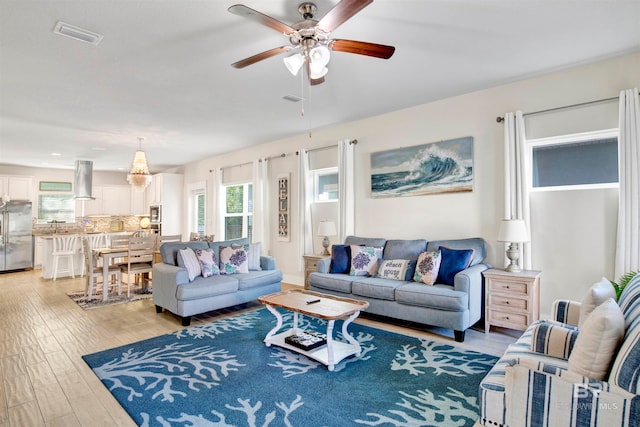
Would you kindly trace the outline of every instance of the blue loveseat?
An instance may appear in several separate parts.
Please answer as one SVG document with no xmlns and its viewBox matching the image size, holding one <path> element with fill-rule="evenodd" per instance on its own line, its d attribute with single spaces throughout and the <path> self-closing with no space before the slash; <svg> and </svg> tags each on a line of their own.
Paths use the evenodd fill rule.
<svg viewBox="0 0 640 427">
<path fill-rule="evenodd" d="M 469 266 L 455 275 L 453 284 L 436 283 L 432 286 L 414 282 L 407 276 L 407 280 L 394 280 L 377 277 L 369 277 L 330 273 L 331 258 L 324 258 L 318 262 L 316 272 L 310 274 L 309 279 L 310 289 L 314 291 L 344 297 L 350 297 L 369 302 L 367 313 L 435 326 L 453 329 L 455 340 L 459 342 L 464 341 L 465 330 L 480 320 L 482 313 L 483 289 L 482 272 L 490 267 L 483 263 L 486 254 L 486 245 L 484 240 L 480 238 L 449 240 L 427 241 L 423 239 L 409 240 L 393 240 L 348 236 L 345 240 L 345 245 L 362 245 L 374 247 L 383 247 L 383 260 L 405 259 L 416 261 L 422 252 L 437 250 L 440 246 L 455 249 L 473 249 L 473 254 Z"/>
<path fill-rule="evenodd" d="M 154 264 L 152 273 L 153 283 L 153 299 L 157 312 L 161 313 L 165 309 L 182 317 L 182 326 L 188 326 L 191 320 L 191 316 L 255 300 L 260 296 L 281 291 L 282 272 L 275 267 L 275 258 L 264 255 L 260 256 L 260 270 L 251 270 L 247 273 L 223 275 L 215 275 L 208 277 L 198 276 L 191 282 L 186 268 L 178 264 L 178 251 L 187 247 L 194 249 L 204 249 L 211 248 L 218 258 L 220 246 L 249 245 L 249 238 L 244 238 L 210 243 L 198 241 L 182 242 L 166 242 L 160 248 L 162 263 Z"/>
</svg>

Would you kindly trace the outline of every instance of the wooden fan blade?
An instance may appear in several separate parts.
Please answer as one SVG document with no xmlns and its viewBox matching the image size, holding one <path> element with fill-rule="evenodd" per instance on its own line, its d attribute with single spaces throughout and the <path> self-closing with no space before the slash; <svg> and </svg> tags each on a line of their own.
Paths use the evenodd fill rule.
<svg viewBox="0 0 640 427">
<path fill-rule="evenodd" d="M 372 3 L 374 0 L 342 0 L 332 9 L 318 22 L 317 26 L 329 34 L 331 32 L 365 7 Z"/>
<path fill-rule="evenodd" d="M 391 46 L 359 41 L 339 39 L 332 39 L 327 46 L 334 51 L 358 54 L 375 57 L 383 59 L 388 59 L 395 53 L 395 47 Z"/>
<path fill-rule="evenodd" d="M 232 67 L 240 69 L 253 64 L 262 60 L 266 59 L 284 52 L 287 52 L 292 49 L 292 46 L 284 46 L 276 48 L 265 51 L 231 64 Z"/>
<path fill-rule="evenodd" d="M 228 8 L 228 11 L 239 16 L 250 19 L 275 30 L 283 34 L 288 35 L 296 31 L 293 28 L 286 24 L 271 17 L 261 13 L 253 9 L 241 4 L 237 4 Z"/>
<path fill-rule="evenodd" d="M 313 86 L 320 84 L 325 82 L 325 81 L 324 77 L 322 77 L 318 79 L 311 79 L 310 77 L 310 85 Z"/>
</svg>

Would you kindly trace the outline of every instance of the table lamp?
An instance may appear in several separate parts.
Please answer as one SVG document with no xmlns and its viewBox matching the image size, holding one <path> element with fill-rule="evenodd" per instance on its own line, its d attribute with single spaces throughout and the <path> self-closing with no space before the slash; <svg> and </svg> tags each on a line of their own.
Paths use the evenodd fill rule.
<svg viewBox="0 0 640 427">
<path fill-rule="evenodd" d="M 322 246 L 324 247 L 324 251 L 323 251 L 322 255 L 326 256 L 330 255 L 328 248 L 330 246 L 330 242 L 328 236 L 333 236 L 337 235 L 336 227 L 334 222 L 326 220 L 321 220 L 318 227 L 317 234 L 319 236 L 323 236 Z"/>
<path fill-rule="evenodd" d="M 520 272 L 521 268 L 518 264 L 518 260 L 520 256 L 519 243 L 529 241 L 529 233 L 523 220 L 514 219 L 506 220 L 507 219 L 501 221 L 497 242 L 507 242 L 511 244 L 506 252 L 506 257 L 510 260 L 510 264 L 506 267 L 506 271 L 513 272 Z"/>
</svg>

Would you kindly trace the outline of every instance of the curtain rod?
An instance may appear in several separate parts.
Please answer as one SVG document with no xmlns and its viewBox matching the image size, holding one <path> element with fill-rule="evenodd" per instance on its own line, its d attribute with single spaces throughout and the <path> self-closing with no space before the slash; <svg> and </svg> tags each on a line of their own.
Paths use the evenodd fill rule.
<svg viewBox="0 0 640 427">
<path fill-rule="evenodd" d="M 545 113 L 555 111 L 573 108 L 594 104 L 608 102 L 620 99 L 618 96 L 614 97 L 607 98 L 591 101 L 564 106 L 546 109 L 523 114 L 523 117 L 533 115 Z M 496 122 L 500 123 L 504 122 L 504 117 L 498 116 L 496 118 Z"/>
<path fill-rule="evenodd" d="M 247 162 L 243 163 L 226 166 L 224 166 L 219 169 L 223 170 L 232 168 L 241 167 L 247 165 L 251 165 L 254 163 L 252 162 Z"/>
<path fill-rule="evenodd" d="M 284 158 L 294 154 L 297 154 L 297 152 L 295 153 L 281 153 L 280 155 L 276 155 L 268 157 L 267 156 L 264 160 L 270 161 L 271 160 L 279 158 Z M 264 159 L 259 159 L 259 162 L 262 162 L 263 160 Z"/>
<path fill-rule="evenodd" d="M 321 147 L 305 150 L 310 153 L 315 151 L 319 151 L 331 148 L 337 147 L 339 145 L 337 144 Z M 358 141 L 357 139 L 352 139 L 354 140 L 350 140 L 349 143 L 351 145 L 357 145 Z M 299 153 L 297 150 L 296 155 L 299 155 Z"/>
</svg>

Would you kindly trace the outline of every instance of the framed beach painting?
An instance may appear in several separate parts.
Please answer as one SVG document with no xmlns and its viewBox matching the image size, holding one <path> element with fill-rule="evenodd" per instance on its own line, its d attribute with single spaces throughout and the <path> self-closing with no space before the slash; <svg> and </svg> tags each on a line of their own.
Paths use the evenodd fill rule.
<svg viewBox="0 0 640 427">
<path fill-rule="evenodd" d="M 449 140 L 371 153 L 371 191 L 372 197 L 391 197 L 424 195 L 457 192 L 471 192 L 473 188 L 473 137 L 465 137 Z"/>
</svg>

